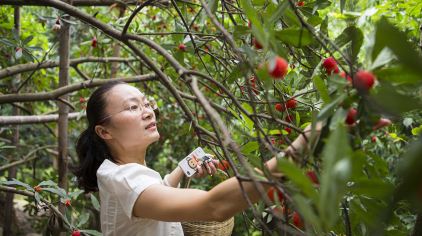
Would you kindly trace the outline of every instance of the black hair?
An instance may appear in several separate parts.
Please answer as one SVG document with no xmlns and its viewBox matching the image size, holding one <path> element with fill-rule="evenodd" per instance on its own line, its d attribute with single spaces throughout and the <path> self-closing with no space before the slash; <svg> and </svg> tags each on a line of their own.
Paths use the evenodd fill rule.
<svg viewBox="0 0 422 236">
<path fill-rule="evenodd" d="M 106 98 L 105 94 L 115 86 L 121 84 L 125 84 L 127 83 L 116 81 L 112 81 L 101 86 L 94 91 L 87 102 L 86 113 L 88 124 L 88 128 L 81 133 L 76 142 L 76 151 L 79 161 L 79 165 L 73 171 L 77 178 L 78 186 L 86 192 L 94 192 L 98 191 L 98 187 L 96 173 L 98 169 L 104 160 L 107 159 L 116 162 L 111 155 L 108 147 L 102 138 L 97 135 L 95 131 L 95 127 L 108 114 L 105 114 L 106 102 Z"/>
</svg>

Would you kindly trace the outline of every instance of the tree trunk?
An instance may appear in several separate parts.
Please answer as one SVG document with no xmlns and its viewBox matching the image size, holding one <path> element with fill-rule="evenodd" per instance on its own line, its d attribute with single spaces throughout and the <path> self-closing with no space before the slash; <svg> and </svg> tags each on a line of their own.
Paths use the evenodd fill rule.
<svg viewBox="0 0 422 236">
<path fill-rule="evenodd" d="M 4 229 L 3 235 L 7 236 L 9 235 L 13 235 L 17 232 L 13 232 L 13 226 L 15 222 L 14 219 L 15 219 L 14 204 L 13 205 L 14 199 L 14 193 L 6 193 L 5 205 L 4 212 L 5 210 Z M 14 8 L 14 27 L 18 35 L 20 36 L 20 31 L 21 27 L 20 22 L 20 6 Z M 13 139 L 12 144 L 17 148 L 14 150 L 18 150 L 19 140 L 19 125 L 15 125 L 13 132 Z M 20 74 L 17 74 L 12 81 L 12 88 L 15 93 L 21 78 Z M 8 170 L 8 179 L 16 178 L 16 167 L 13 167 Z M 17 107 L 14 106 L 12 111 L 14 115 L 19 115 L 19 111 Z M 10 162 L 14 160 L 14 155 L 11 155 Z"/>
<path fill-rule="evenodd" d="M 64 103 L 59 101 L 58 104 L 59 109 L 58 130 L 58 174 L 59 172 L 58 181 L 58 185 L 67 191 L 68 187 L 67 176 L 68 160 L 67 156 L 68 156 L 67 146 L 68 140 L 68 135 L 67 131 L 68 127 L 68 119 L 69 107 Z M 59 87 L 63 87 L 69 84 L 70 41 L 70 24 L 61 20 L 62 26 L 59 37 L 59 57 L 60 55 L 59 64 Z M 66 207 L 63 203 L 59 203 L 59 211 L 65 215 Z M 60 98 L 65 101 L 69 100 L 69 95 L 64 95 Z M 70 20 L 70 16 L 65 16 L 64 19 Z M 72 4 L 72 0 L 67 1 L 67 3 Z M 60 234 L 65 236 L 65 233 Z"/>
</svg>

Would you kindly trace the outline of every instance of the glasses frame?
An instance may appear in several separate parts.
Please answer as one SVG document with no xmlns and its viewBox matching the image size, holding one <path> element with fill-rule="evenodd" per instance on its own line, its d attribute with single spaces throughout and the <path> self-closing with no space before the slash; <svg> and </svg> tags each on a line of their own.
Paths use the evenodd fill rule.
<svg viewBox="0 0 422 236">
<path fill-rule="evenodd" d="M 131 109 L 132 106 L 129 106 L 129 107 L 112 114 L 106 116 L 100 120 L 97 124 L 102 124 L 107 120 L 111 118 L 113 116 L 125 111 L 128 111 L 133 112 L 134 109 Z M 147 100 L 150 105 L 150 107 L 154 112 L 156 115 L 157 117 L 158 111 L 158 107 L 156 102 L 154 98 L 150 97 L 148 97 Z M 141 113 L 143 112 L 146 107 L 145 108 L 145 104 L 141 105 L 140 103 L 139 106 L 140 107 L 142 108 L 140 112 Z M 141 109 L 139 108 L 135 109 L 137 110 Z"/>
</svg>

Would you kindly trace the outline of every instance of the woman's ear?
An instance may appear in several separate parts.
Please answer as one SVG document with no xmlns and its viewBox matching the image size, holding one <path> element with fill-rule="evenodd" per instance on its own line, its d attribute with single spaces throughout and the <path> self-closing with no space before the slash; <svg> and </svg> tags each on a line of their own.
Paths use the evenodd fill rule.
<svg viewBox="0 0 422 236">
<path fill-rule="evenodd" d="M 109 132 L 105 127 L 100 125 L 96 125 L 95 127 L 95 131 L 97 135 L 101 138 L 105 140 L 112 139 L 112 135 Z"/>
</svg>

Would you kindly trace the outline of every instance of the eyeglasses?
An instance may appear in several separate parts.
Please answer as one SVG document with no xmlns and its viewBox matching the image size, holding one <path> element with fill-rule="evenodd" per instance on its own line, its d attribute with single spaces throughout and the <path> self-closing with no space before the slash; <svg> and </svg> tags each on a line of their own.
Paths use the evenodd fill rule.
<svg viewBox="0 0 422 236">
<path fill-rule="evenodd" d="M 149 101 L 148 101 L 143 104 L 138 104 L 140 103 L 130 105 L 130 106 L 122 110 L 115 113 L 109 115 L 101 119 L 98 123 L 98 124 L 102 124 L 103 123 L 108 119 L 109 119 L 113 116 L 125 111 L 129 111 L 130 113 L 137 114 L 142 114 L 143 110 L 147 108 L 152 109 L 155 113 L 155 110 L 158 110 L 158 108 L 157 104 L 154 99 L 149 99 Z"/>
</svg>

